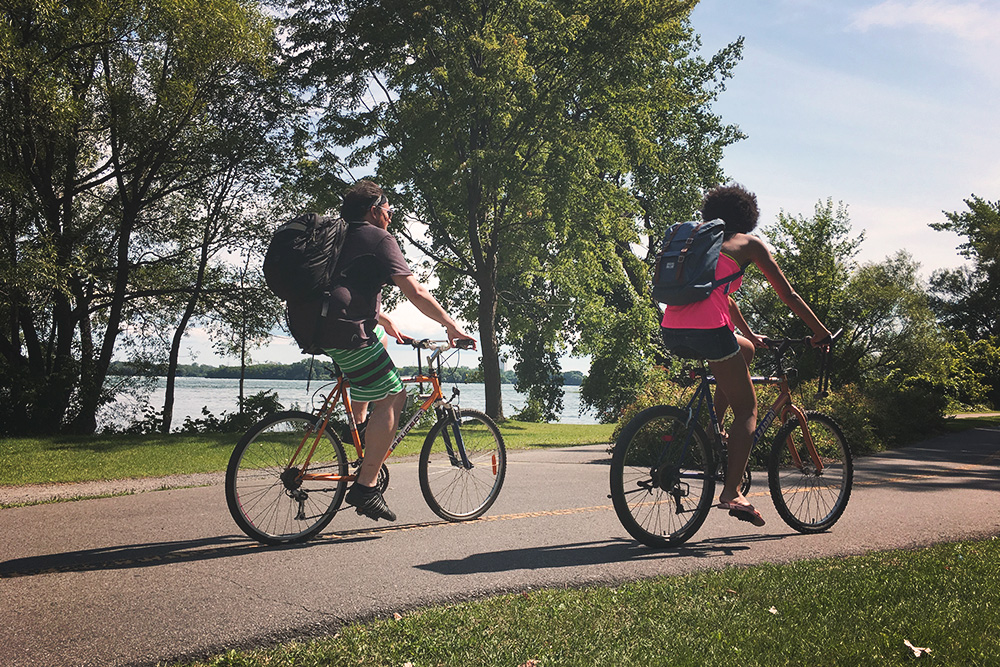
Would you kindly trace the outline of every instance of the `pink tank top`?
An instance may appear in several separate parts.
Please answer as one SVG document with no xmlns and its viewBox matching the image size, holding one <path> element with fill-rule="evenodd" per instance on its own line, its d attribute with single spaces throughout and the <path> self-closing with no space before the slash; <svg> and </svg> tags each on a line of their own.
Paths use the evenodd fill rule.
<svg viewBox="0 0 1000 667">
<path fill-rule="evenodd" d="M 727 285 L 720 285 L 705 300 L 681 306 L 667 306 L 661 323 L 661 327 L 676 329 L 715 329 L 725 326 L 731 330 L 735 329 L 730 316 L 728 295 L 733 293 L 742 285 L 742 275 Z M 715 275 L 716 279 L 723 278 L 740 270 L 738 263 L 726 253 L 720 253 Z"/>
</svg>

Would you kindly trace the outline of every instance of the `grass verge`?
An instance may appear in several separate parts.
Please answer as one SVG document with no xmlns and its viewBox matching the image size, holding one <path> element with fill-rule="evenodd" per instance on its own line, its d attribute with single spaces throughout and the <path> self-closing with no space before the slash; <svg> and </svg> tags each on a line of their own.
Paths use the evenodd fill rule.
<svg viewBox="0 0 1000 667">
<path fill-rule="evenodd" d="M 420 610 L 392 619 L 346 626 L 330 638 L 253 651 L 231 651 L 204 661 L 184 664 L 193 667 L 266 667 L 338 665 L 481 665 L 485 666 L 610 665 L 764 665 L 909 665 L 916 659 L 927 665 L 1000 665 L 1000 574 L 1000 538 L 983 541 L 945 544 L 915 551 L 887 551 L 858 556 L 739 568 L 580 590 L 538 590 L 452 606 Z"/>
<path fill-rule="evenodd" d="M 223 471 L 240 434 L 204 434 L 192 435 L 170 434 L 164 435 L 61 436 L 41 438 L 0 438 L 0 485 L 18 485 L 136 478 Z M 571 446 L 609 442 L 614 425 L 538 424 L 507 421 L 500 427 L 507 449 Z M 429 428 L 413 430 L 396 450 L 394 457 L 418 453 Z"/>
</svg>

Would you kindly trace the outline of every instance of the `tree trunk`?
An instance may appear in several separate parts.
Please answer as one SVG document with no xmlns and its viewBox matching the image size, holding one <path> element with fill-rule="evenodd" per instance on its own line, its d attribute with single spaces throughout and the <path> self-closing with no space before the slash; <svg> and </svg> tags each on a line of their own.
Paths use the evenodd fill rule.
<svg viewBox="0 0 1000 667">
<path fill-rule="evenodd" d="M 202 295 L 207 268 L 210 256 L 210 243 L 212 238 L 213 222 L 210 216 L 206 221 L 202 237 L 197 271 L 194 284 L 180 321 L 176 329 L 172 340 L 168 363 L 161 432 L 165 434 L 170 432 L 175 393 L 176 375 L 179 358 L 179 353 L 184 334 Z"/>
<path fill-rule="evenodd" d="M 498 422 L 504 420 L 501 390 L 501 374 L 496 326 L 497 297 L 495 284 L 490 281 L 481 286 L 478 314 L 478 323 L 481 340 L 485 395 L 486 402 L 485 409 L 486 414 Z"/>
</svg>

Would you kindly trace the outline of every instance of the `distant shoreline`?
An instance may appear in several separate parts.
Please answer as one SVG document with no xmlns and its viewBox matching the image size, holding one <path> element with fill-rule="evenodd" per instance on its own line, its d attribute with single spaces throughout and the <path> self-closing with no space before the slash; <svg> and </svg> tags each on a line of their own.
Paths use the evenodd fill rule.
<svg viewBox="0 0 1000 667">
<path fill-rule="evenodd" d="M 243 371 L 243 379 L 268 380 L 326 380 L 329 376 L 324 362 L 304 360 L 290 364 L 268 363 L 247 365 Z M 238 366 L 216 366 L 201 364 L 182 364 L 177 367 L 176 377 L 202 377 L 216 379 L 240 379 L 242 369 Z M 165 367 L 158 365 L 141 366 L 128 362 L 115 361 L 110 364 L 109 375 L 131 377 L 139 376 L 150 377 L 165 377 Z M 442 368 L 442 380 L 446 382 L 475 383 L 483 383 L 480 369 L 463 366 Z M 586 376 L 581 371 L 566 371 L 562 375 L 564 386 L 580 386 Z M 517 377 L 513 369 L 503 372 L 501 379 L 502 384 L 515 384 Z M 414 366 L 400 366 L 401 373 L 405 375 L 415 374 L 418 367 Z"/>
</svg>

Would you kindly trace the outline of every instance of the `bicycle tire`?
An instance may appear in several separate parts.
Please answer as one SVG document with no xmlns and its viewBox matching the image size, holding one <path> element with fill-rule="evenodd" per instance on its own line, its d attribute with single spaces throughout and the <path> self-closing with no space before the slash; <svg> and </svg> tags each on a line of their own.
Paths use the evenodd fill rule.
<svg viewBox="0 0 1000 667">
<path fill-rule="evenodd" d="M 802 533 L 815 533 L 827 530 L 837 522 L 846 508 L 853 487 L 853 462 L 850 448 L 841 429 L 832 418 L 822 413 L 807 410 L 806 415 L 807 426 L 824 466 L 823 470 L 818 473 L 805 445 L 798 418 L 794 417 L 784 424 L 775 436 L 768 466 L 769 488 L 778 515 L 793 529 Z M 801 469 L 793 464 L 790 446 L 795 446 L 802 463 Z"/>
<path fill-rule="evenodd" d="M 687 413 L 673 406 L 654 406 L 639 413 L 622 430 L 613 448 L 610 477 L 611 499 L 619 520 L 631 536 L 649 547 L 662 548 L 677 546 L 690 539 L 706 520 L 712 506 L 716 481 L 714 455 L 704 430 L 697 423 L 687 426 Z"/>
<path fill-rule="evenodd" d="M 471 468 L 465 467 L 459 458 L 453 433 L 454 418 L 450 416 L 438 420 L 426 437 L 419 459 L 418 474 L 423 497 L 432 511 L 443 519 L 454 522 L 472 520 L 484 514 L 492 505 L 498 496 L 504 482 L 507 462 L 504 442 L 499 430 L 491 418 L 478 410 L 461 409 L 458 425 Z M 447 442 L 451 443 L 453 455 L 448 453 Z"/>
<path fill-rule="evenodd" d="M 318 427 L 318 417 L 307 412 L 284 411 L 266 417 L 247 431 L 235 447 L 227 467 L 225 488 L 228 507 L 235 522 L 248 536 L 264 544 L 276 544 L 300 542 L 310 539 L 328 525 L 342 504 L 347 485 L 346 481 L 295 480 L 298 468 L 289 468 L 288 463 L 304 438 Z M 309 471 L 347 475 L 348 462 L 342 445 L 332 429 L 325 429 L 309 464 Z M 306 457 L 311 440 L 300 456 Z"/>
</svg>

